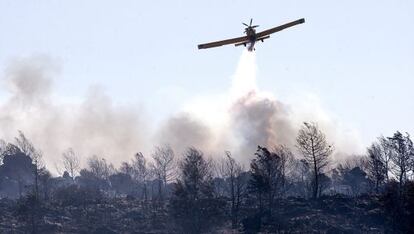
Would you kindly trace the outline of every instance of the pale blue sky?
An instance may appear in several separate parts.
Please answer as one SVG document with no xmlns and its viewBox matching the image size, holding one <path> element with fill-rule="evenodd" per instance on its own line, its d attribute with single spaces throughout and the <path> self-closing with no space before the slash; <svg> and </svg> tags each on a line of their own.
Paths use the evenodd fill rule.
<svg viewBox="0 0 414 234">
<path fill-rule="evenodd" d="M 110 97 L 118 103 L 142 103 L 150 116 L 161 118 L 177 110 L 187 100 L 198 95 L 207 95 L 226 92 L 242 50 L 232 46 L 200 51 L 195 47 L 199 43 L 239 36 L 243 33 L 242 23 L 252 18 L 261 30 L 304 17 L 307 23 L 274 35 L 265 43 L 257 45 L 258 85 L 263 89 L 271 92 L 283 102 L 303 93 L 311 93 L 319 97 L 323 107 L 342 122 L 357 129 L 366 144 L 382 133 L 388 135 L 396 130 L 408 131 L 414 134 L 414 95 L 412 91 L 414 83 L 414 1 L 357 1 L 192 1 L 94 1 L 32 1 L 0 0 L 0 68 L 2 72 L 11 59 L 22 56 L 46 55 L 56 60 L 62 69 L 54 93 L 64 99 L 80 98 L 84 96 L 89 86 L 97 84 L 103 86 Z M 5 90 L 0 88 L 0 98 L 5 99 Z"/>
</svg>

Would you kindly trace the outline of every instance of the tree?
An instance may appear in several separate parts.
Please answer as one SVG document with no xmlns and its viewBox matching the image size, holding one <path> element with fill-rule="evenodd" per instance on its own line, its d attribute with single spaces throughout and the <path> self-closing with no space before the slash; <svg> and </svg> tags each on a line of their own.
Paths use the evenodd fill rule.
<svg viewBox="0 0 414 234">
<path fill-rule="evenodd" d="M 79 173 L 80 174 L 77 178 L 77 184 L 84 188 L 96 190 L 104 190 L 109 188 L 109 184 L 107 180 L 103 179 L 90 170 L 86 169 L 81 169 Z"/>
<path fill-rule="evenodd" d="M 380 153 L 379 157 L 380 155 L 380 159 L 384 165 L 385 169 L 385 181 L 388 182 L 389 182 L 389 174 L 391 170 L 391 157 L 393 149 L 392 148 L 388 139 L 383 136 L 382 136 L 378 138 L 381 155 Z"/>
<path fill-rule="evenodd" d="M 73 181 L 74 181 L 75 177 L 79 171 L 80 169 L 80 162 L 78 157 L 75 153 L 72 148 L 68 148 L 62 155 L 63 163 L 65 169 L 69 174 Z"/>
<path fill-rule="evenodd" d="M 310 181 L 311 174 L 308 162 L 306 160 L 297 158 L 298 159 L 294 158 L 293 159 L 290 166 L 292 170 L 290 171 L 288 176 L 290 185 L 289 195 L 297 196 L 302 197 L 311 197 L 312 195 L 310 183 L 311 179 Z"/>
<path fill-rule="evenodd" d="M 40 191 L 42 192 L 44 201 L 49 199 L 50 187 L 50 183 L 52 176 L 48 170 L 44 167 L 39 172 L 39 179 Z"/>
<path fill-rule="evenodd" d="M 279 195 L 284 196 L 287 191 L 287 175 L 291 173 L 294 165 L 294 157 L 292 152 L 291 151 L 287 146 L 283 145 L 279 145 L 274 147 L 272 151 L 277 155 L 280 157 L 280 161 L 281 179 L 281 188 L 280 190 L 281 194 Z"/>
<path fill-rule="evenodd" d="M 378 193 L 379 191 L 380 186 L 384 183 L 386 179 L 388 174 L 386 164 L 387 166 L 388 161 L 384 160 L 384 150 L 380 144 L 378 143 L 373 143 L 367 150 L 367 170 L 369 179 L 374 182 L 375 192 Z"/>
<path fill-rule="evenodd" d="M 98 178 L 103 180 L 108 181 L 110 175 L 114 174 L 115 170 L 112 164 L 107 162 L 104 158 L 99 158 L 95 155 L 87 159 L 87 164 L 91 173 Z"/>
<path fill-rule="evenodd" d="M 39 194 L 38 192 L 39 188 L 39 172 L 43 167 L 44 169 L 44 164 L 42 159 L 42 155 L 43 155 L 41 151 L 36 149 L 30 140 L 26 137 L 22 131 L 18 131 L 19 135 L 15 139 L 16 145 L 21 152 L 31 158 L 35 166 L 34 173 L 34 193 L 36 198 L 38 198 Z"/>
<path fill-rule="evenodd" d="M 181 163 L 180 168 L 182 173 L 180 179 L 176 182 L 184 185 L 188 192 L 191 198 L 196 199 L 202 197 L 208 197 L 213 196 L 212 179 L 212 175 L 211 164 L 204 159 L 202 152 L 194 148 L 189 148 L 186 153 L 184 159 Z"/>
<path fill-rule="evenodd" d="M 18 133 L 18 137 L 15 137 L 16 146 L 20 149 L 21 152 L 30 157 L 33 159 L 36 155 L 35 153 L 36 151 L 34 146 L 28 138 L 27 139 L 23 132 L 19 130 Z"/>
<path fill-rule="evenodd" d="M 34 184 L 35 182 L 36 165 L 33 164 L 33 161 L 30 157 L 23 153 L 21 151 L 16 145 L 12 144 L 8 144 L 4 153 L 3 163 L 0 167 L 0 183 L 3 184 L 8 182 L 12 182 L 11 184 L 7 185 L 3 188 L 3 192 L 7 194 L 12 197 L 16 196 L 18 194 L 21 198 L 27 189 L 32 189 L 32 193 L 33 195 L 36 191 Z"/>
<path fill-rule="evenodd" d="M 124 173 L 125 174 L 130 175 L 132 178 L 133 174 L 133 168 L 131 164 L 127 162 L 122 162 L 120 168 L 119 167 L 120 172 Z"/>
<path fill-rule="evenodd" d="M 333 151 L 333 146 L 328 144 L 326 140 L 326 137 L 323 132 L 319 130 L 318 126 L 314 123 L 306 123 L 306 121 L 299 131 L 296 141 L 297 141 L 297 147 L 304 157 L 304 158 L 311 166 L 313 174 L 313 198 L 318 198 L 319 179 L 319 175 L 323 172 L 324 168 L 328 165 L 329 161 L 329 156 Z"/>
<path fill-rule="evenodd" d="M 329 187 L 332 183 L 332 179 L 324 173 L 321 173 L 319 176 L 319 182 L 318 195 L 321 196 L 324 190 L 328 188 L 329 188 Z"/>
<path fill-rule="evenodd" d="M 152 156 L 154 162 L 151 166 L 153 171 L 157 178 L 158 182 L 158 193 L 160 200 L 163 200 L 163 192 L 168 182 L 172 181 L 175 177 L 175 167 L 176 167 L 174 159 L 174 152 L 171 147 L 167 145 L 162 147 L 155 147 L 155 150 Z"/>
<path fill-rule="evenodd" d="M 109 177 L 116 172 L 112 164 L 107 162 L 104 158 L 99 158 L 95 155 L 88 158 L 87 161 L 88 169 L 82 169 L 79 173 L 80 175 L 78 179 L 79 184 L 85 187 L 90 188 L 104 190 L 109 189 L 110 185 Z"/>
<path fill-rule="evenodd" d="M 226 156 L 221 162 L 220 167 L 221 175 L 227 183 L 229 191 L 229 195 L 231 202 L 231 212 L 232 228 L 236 228 L 238 223 L 240 207 L 242 198 L 245 192 L 245 182 L 243 179 L 242 173 L 244 172 L 243 166 L 234 159 L 229 151 L 224 152 Z"/>
<path fill-rule="evenodd" d="M 264 204 L 263 200 L 267 200 L 267 210 L 271 216 L 275 197 L 280 189 L 283 181 L 282 166 L 281 157 L 264 147 L 259 146 L 255 154 L 257 156 L 252 161 L 250 165 L 251 178 L 250 183 L 250 190 L 256 194 L 258 198 L 259 203 L 259 207 L 260 213 L 263 213 Z"/>
<path fill-rule="evenodd" d="M 42 152 L 34 147 L 33 143 L 27 138 L 22 131 L 18 131 L 19 135 L 15 139 L 16 145 L 10 145 L 8 151 L 14 151 L 14 153 L 20 152 L 27 156 L 31 158 L 34 165 L 34 172 L 33 170 L 34 178 L 34 187 L 33 194 L 28 194 L 26 200 L 19 208 L 19 214 L 26 217 L 30 220 L 31 228 L 31 233 L 37 233 L 37 224 L 42 222 L 41 203 L 39 197 L 39 179 L 46 180 L 50 177 L 47 172 L 44 166 L 42 158 Z"/>
<path fill-rule="evenodd" d="M 393 164 L 392 173 L 397 177 L 399 184 L 399 191 L 401 196 L 403 187 L 407 180 L 407 174 L 411 168 L 414 157 L 414 150 L 413 143 L 408 132 L 405 136 L 398 131 L 392 137 L 388 138 L 390 145 L 393 150 L 391 156 L 391 160 Z"/>
<path fill-rule="evenodd" d="M 142 196 L 145 201 L 147 201 L 148 196 L 147 185 L 149 178 L 151 175 L 151 173 L 148 167 L 147 162 L 145 158 L 141 152 L 135 154 L 133 160 L 132 159 L 132 164 L 134 179 L 143 185 Z"/>
<path fill-rule="evenodd" d="M 111 181 L 111 186 L 115 191 L 117 195 L 120 194 L 130 194 L 133 192 L 134 184 L 134 183 L 130 175 L 120 172 L 122 173 L 118 173 L 111 175 L 109 178 L 110 183 Z"/>
<path fill-rule="evenodd" d="M 368 186 L 367 174 L 358 166 L 355 167 L 351 169 L 347 168 L 342 171 L 342 175 L 343 183 L 351 188 L 353 195 L 358 195 L 363 192 L 365 191 Z"/>
<path fill-rule="evenodd" d="M 184 159 L 179 163 L 180 173 L 174 188 L 170 203 L 170 214 L 175 222 L 181 227 L 183 233 L 201 233 L 209 229 L 217 223 L 222 221 L 222 208 L 225 204 L 221 200 L 214 198 L 213 192 L 212 171 L 211 164 L 203 158 L 202 152 L 194 148 L 189 148 L 184 155 Z"/>
</svg>

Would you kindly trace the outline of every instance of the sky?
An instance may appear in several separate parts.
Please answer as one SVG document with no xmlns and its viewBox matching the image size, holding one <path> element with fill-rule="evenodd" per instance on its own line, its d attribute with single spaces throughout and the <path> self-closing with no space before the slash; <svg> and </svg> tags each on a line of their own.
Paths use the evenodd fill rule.
<svg viewBox="0 0 414 234">
<path fill-rule="evenodd" d="M 414 134 L 414 94 L 411 90 L 414 86 L 414 1 L 353 0 L 345 1 L 133 1 L 79 1 L 38 1 L 0 0 L 0 78 L 12 61 L 24 57 L 49 57 L 58 68 L 54 84 L 54 96 L 58 103 L 76 103 L 83 98 L 91 87 L 100 87 L 115 104 L 140 106 L 144 110 L 142 114 L 151 118 L 154 125 L 181 109 L 190 100 L 200 97 L 225 93 L 231 85 L 231 79 L 244 48 L 229 46 L 206 50 L 197 50 L 197 44 L 217 40 L 241 36 L 244 29 L 242 22 L 247 22 L 253 17 L 253 24 L 260 24 L 259 31 L 304 17 L 307 23 L 271 35 L 271 39 L 256 45 L 257 81 L 259 87 L 273 94 L 277 99 L 294 106 L 301 105 L 315 99 L 332 118 L 351 129 L 355 129 L 366 146 L 381 134 L 390 135 L 397 130 Z M 0 87 L 0 102 L 4 102 L 9 94 L 3 83 Z"/>
</svg>

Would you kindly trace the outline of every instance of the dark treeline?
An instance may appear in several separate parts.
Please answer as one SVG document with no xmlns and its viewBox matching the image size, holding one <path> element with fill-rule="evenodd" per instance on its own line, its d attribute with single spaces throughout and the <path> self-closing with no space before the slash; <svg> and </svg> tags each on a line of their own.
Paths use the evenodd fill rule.
<svg viewBox="0 0 414 234">
<path fill-rule="evenodd" d="M 340 163 L 332 161 L 331 156 L 334 151 L 334 146 L 315 123 L 304 123 L 298 133 L 294 150 L 282 145 L 271 147 L 258 146 L 249 166 L 244 165 L 237 161 L 238 156 L 226 150 L 221 157 L 208 158 L 198 148 L 190 147 L 181 155 L 177 155 L 169 145 L 156 147 L 151 155 L 147 156 L 137 152 L 132 159 L 116 168 L 109 162 L 97 156 L 88 157 L 86 168 L 81 168 L 79 156 L 74 149 L 67 149 L 61 156 L 61 165 L 57 165 L 60 176 L 54 178 L 43 164 L 42 154 L 22 132 L 10 144 L 0 140 L 0 229 L 2 233 L 228 233 L 388 233 L 407 233 L 413 229 L 414 193 L 414 146 L 409 134 L 396 133 L 389 137 L 380 137 L 368 147 L 366 155 L 351 157 Z"/>
</svg>

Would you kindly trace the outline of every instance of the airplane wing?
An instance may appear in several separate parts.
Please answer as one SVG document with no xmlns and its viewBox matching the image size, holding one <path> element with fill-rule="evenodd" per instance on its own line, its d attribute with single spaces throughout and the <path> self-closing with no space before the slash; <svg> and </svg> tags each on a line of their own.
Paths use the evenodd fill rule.
<svg viewBox="0 0 414 234">
<path fill-rule="evenodd" d="M 246 41 L 248 41 L 248 37 L 247 36 L 243 36 L 243 37 L 234 38 L 220 41 L 210 42 L 212 43 L 200 44 L 198 45 L 198 49 L 204 49 L 221 46 L 229 44 L 234 44 Z"/>
<path fill-rule="evenodd" d="M 301 19 L 287 23 L 286 24 L 263 31 L 256 34 L 257 38 L 260 38 L 267 35 L 277 32 L 282 30 L 305 22 L 305 19 L 303 18 Z"/>
<path fill-rule="evenodd" d="M 267 36 L 261 37 L 256 39 L 256 41 L 262 41 L 262 42 L 266 39 L 270 38 L 270 37 L 268 34 Z M 239 46 L 244 45 L 245 47 L 248 42 L 249 44 L 249 41 L 242 41 L 244 42 L 236 43 L 235 46 Z"/>
</svg>

